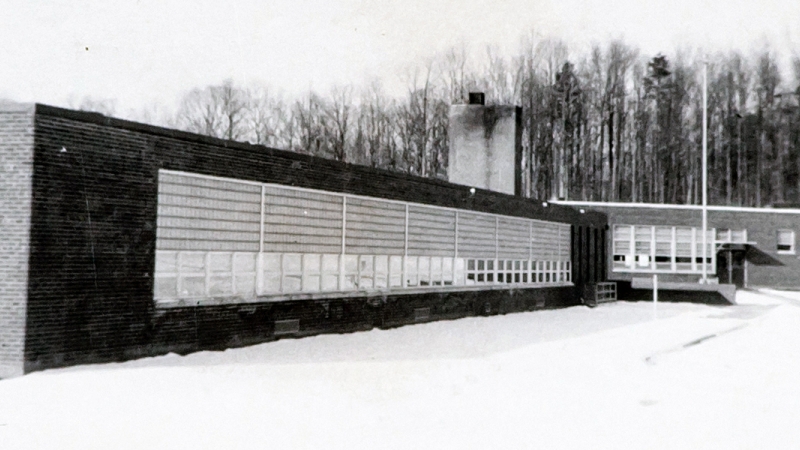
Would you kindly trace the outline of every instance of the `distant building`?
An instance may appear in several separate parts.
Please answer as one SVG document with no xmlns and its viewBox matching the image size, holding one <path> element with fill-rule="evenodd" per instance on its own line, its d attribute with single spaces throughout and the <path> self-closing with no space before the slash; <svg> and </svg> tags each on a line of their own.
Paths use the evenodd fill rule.
<svg viewBox="0 0 800 450">
<path fill-rule="evenodd" d="M 634 278 L 656 274 L 664 281 L 698 281 L 702 274 L 702 208 L 697 205 L 680 205 L 566 201 L 559 201 L 560 204 L 607 213 L 610 228 L 607 251 L 609 258 L 607 275 L 609 280 L 629 281 Z M 797 250 L 797 234 L 800 229 L 800 208 L 763 208 L 708 206 L 707 275 L 716 282 L 733 284 L 740 287 L 800 288 L 800 254 Z"/>
</svg>

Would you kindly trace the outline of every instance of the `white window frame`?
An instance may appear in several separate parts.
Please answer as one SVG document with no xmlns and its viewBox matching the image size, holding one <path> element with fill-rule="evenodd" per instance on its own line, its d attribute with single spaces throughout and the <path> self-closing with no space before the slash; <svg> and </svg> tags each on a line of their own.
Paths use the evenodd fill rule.
<svg viewBox="0 0 800 450">
<path fill-rule="evenodd" d="M 795 231 L 790 229 L 779 229 L 776 233 L 776 249 L 778 254 L 792 255 L 796 254 L 796 238 Z M 781 240 L 781 232 L 790 233 L 791 239 L 790 250 L 782 250 L 779 248 Z"/>
<path fill-rule="evenodd" d="M 634 225 L 622 223 L 614 224 L 612 230 L 618 227 L 630 227 L 630 238 L 629 251 L 627 255 L 618 252 L 616 245 L 617 239 L 612 235 L 612 256 L 621 255 L 631 260 L 632 264 L 619 267 L 616 261 L 612 261 L 613 267 L 611 271 L 621 273 L 661 273 L 698 274 L 702 273 L 702 263 L 696 260 L 701 257 L 702 247 L 702 231 L 697 227 L 674 226 L 668 225 Z M 655 261 L 655 245 L 656 241 L 655 232 L 656 227 L 667 228 L 672 228 L 670 247 L 670 268 L 657 269 Z M 691 269 L 677 269 L 677 228 L 690 228 L 692 232 L 692 260 Z M 709 267 L 708 274 L 716 274 L 716 255 L 714 241 L 716 234 L 716 228 L 708 228 L 709 239 L 707 244 L 710 252 L 707 256 Z M 648 242 L 647 253 L 636 254 L 636 242 Z M 641 239 L 637 239 L 637 230 L 642 230 Z M 649 235 L 649 241 L 644 241 L 645 235 Z"/>
</svg>

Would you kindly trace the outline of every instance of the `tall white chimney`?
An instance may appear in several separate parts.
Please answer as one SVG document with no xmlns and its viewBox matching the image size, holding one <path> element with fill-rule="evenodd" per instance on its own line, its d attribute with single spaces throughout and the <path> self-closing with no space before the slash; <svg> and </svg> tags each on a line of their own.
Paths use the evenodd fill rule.
<svg viewBox="0 0 800 450">
<path fill-rule="evenodd" d="M 449 153 L 448 178 L 450 182 L 520 196 L 522 183 L 521 172 L 521 108 L 514 106 L 485 106 L 483 93 L 470 93 L 470 103 L 466 105 L 454 105 L 450 107 Z"/>
</svg>

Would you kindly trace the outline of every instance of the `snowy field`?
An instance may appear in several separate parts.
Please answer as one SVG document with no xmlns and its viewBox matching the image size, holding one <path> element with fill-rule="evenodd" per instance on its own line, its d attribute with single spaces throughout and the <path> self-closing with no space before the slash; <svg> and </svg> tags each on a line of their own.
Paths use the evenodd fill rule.
<svg viewBox="0 0 800 450">
<path fill-rule="evenodd" d="M 282 341 L 222 352 L 204 352 L 183 357 L 172 355 L 123 363 L 50 370 L 0 382 L 0 449 L 353 449 L 357 448 L 578 449 L 758 449 L 799 448 L 800 432 L 800 293 L 774 291 L 738 292 L 739 306 L 719 307 L 691 304 L 659 304 L 655 320 L 652 304 L 620 302 L 591 309 L 582 307 L 442 322 L 344 335 L 329 335 Z"/>
</svg>

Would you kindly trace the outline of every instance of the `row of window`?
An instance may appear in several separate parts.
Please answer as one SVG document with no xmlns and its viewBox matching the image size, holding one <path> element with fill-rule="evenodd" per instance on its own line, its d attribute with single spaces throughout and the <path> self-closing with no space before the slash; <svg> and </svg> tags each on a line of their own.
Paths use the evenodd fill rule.
<svg viewBox="0 0 800 450">
<path fill-rule="evenodd" d="M 571 282 L 571 265 L 569 261 L 540 261 L 514 260 L 468 259 L 466 272 L 467 284 L 480 283 L 536 283 Z"/>
<path fill-rule="evenodd" d="M 689 273 L 698 273 L 703 271 L 703 234 L 701 229 L 689 227 L 615 225 L 613 229 L 612 249 L 613 271 L 655 271 Z M 705 260 L 708 273 L 714 273 L 716 264 L 715 245 L 716 230 L 711 229 L 707 234 Z M 733 237 L 733 233 L 729 232 L 725 236 Z M 737 238 L 742 234 L 737 232 Z"/>
<path fill-rule="evenodd" d="M 544 261 L 477 259 L 413 256 L 312 254 L 293 254 L 237 252 L 156 251 L 155 299 L 162 301 L 173 301 L 178 299 L 226 297 L 252 297 L 258 295 L 347 291 L 412 287 L 495 284 L 528 284 L 570 282 L 570 266 L 569 261 Z"/>
<path fill-rule="evenodd" d="M 615 225 L 613 229 L 613 268 L 617 271 L 666 271 L 686 273 L 702 272 L 703 260 L 702 232 L 699 228 L 688 227 Z M 708 233 L 707 241 L 706 262 L 709 273 L 716 273 L 716 249 L 719 244 L 730 243 L 748 243 L 747 230 L 711 229 Z M 778 254 L 795 254 L 795 231 L 786 229 L 776 231 L 776 249 Z"/>
</svg>

